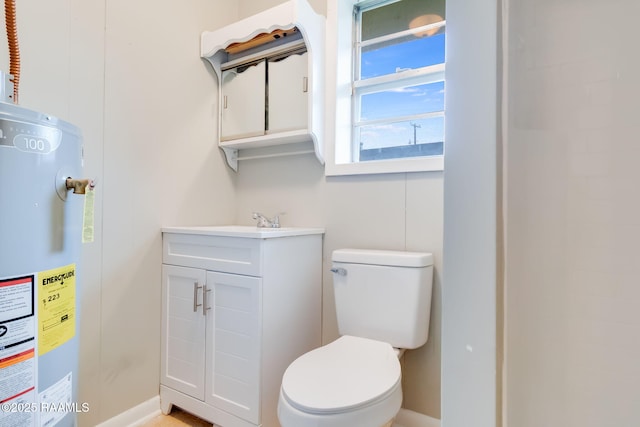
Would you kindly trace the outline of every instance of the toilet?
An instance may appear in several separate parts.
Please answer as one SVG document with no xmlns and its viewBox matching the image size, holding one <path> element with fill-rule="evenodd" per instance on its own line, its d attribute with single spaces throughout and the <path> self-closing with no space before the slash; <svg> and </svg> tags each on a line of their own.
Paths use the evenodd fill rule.
<svg viewBox="0 0 640 427">
<path fill-rule="evenodd" d="M 414 349 L 424 345 L 428 338 L 433 274 L 433 256 L 428 253 L 351 249 L 339 249 L 332 253 L 332 269 L 339 338 L 333 342 L 302 355 L 290 364 L 283 376 L 278 405 L 278 417 L 282 427 L 389 427 L 401 406 L 402 398 L 400 356 L 405 349 Z"/>
</svg>

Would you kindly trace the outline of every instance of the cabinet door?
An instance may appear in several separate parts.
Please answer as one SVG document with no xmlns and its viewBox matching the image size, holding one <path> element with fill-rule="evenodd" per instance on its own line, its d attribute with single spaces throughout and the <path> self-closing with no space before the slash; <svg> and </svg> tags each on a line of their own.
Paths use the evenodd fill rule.
<svg viewBox="0 0 640 427">
<path fill-rule="evenodd" d="M 228 70 L 222 72 L 222 96 L 221 141 L 254 136 L 264 135 L 265 129 L 265 101 L 266 69 L 265 60 L 257 63 Z"/>
<path fill-rule="evenodd" d="M 207 302 L 207 359 L 206 402 L 257 425 L 260 424 L 260 398 L 261 282 L 261 278 L 214 272 L 207 272 Z"/>
<path fill-rule="evenodd" d="M 205 362 L 205 332 L 206 320 L 202 310 L 202 291 L 205 284 L 206 274 L 204 270 L 166 265 L 162 266 L 162 320 L 161 343 L 161 383 L 195 398 L 204 400 Z"/>
<path fill-rule="evenodd" d="M 308 53 L 298 54 L 294 53 L 282 59 L 268 62 L 268 129 L 269 133 L 303 129 L 308 128 Z"/>
</svg>

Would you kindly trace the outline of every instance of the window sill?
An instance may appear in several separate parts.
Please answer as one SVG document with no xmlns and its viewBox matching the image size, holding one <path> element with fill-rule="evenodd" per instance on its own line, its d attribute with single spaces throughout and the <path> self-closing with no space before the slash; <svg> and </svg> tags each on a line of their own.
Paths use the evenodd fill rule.
<svg viewBox="0 0 640 427">
<path fill-rule="evenodd" d="M 401 159 L 381 160 L 352 163 L 337 164 L 329 161 L 325 167 L 325 176 L 331 176 L 356 175 L 373 174 L 397 173 L 418 172 L 435 172 L 444 170 L 444 156 L 433 156 L 429 157 Z"/>
</svg>

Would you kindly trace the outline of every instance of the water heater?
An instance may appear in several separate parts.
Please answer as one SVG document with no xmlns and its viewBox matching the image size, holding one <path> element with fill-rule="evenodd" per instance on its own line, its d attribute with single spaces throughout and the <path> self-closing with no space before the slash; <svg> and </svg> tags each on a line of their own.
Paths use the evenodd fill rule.
<svg viewBox="0 0 640 427">
<path fill-rule="evenodd" d="M 69 183 L 83 186 L 74 180 L 82 175 L 82 144 L 79 130 L 65 121 L 6 102 L 0 102 L 0 426 L 76 426 L 77 412 L 89 410 L 86 405 L 77 402 L 78 360 L 78 304 L 80 297 L 78 262 L 82 237 L 84 197 L 72 193 Z"/>
</svg>

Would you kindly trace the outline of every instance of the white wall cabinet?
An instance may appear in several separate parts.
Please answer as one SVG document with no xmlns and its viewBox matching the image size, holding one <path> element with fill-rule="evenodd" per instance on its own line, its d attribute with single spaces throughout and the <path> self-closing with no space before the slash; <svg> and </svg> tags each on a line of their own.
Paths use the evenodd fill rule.
<svg viewBox="0 0 640 427">
<path fill-rule="evenodd" d="M 221 76 L 221 95 L 222 93 L 220 140 L 224 142 L 270 134 L 275 135 L 293 131 L 306 132 L 308 125 L 308 52 L 293 52 L 241 66 L 223 70 Z"/>
<path fill-rule="evenodd" d="M 254 227 L 176 227 L 163 229 L 161 377 L 160 397 L 162 412 L 169 413 L 173 404 L 221 427 L 279 427 L 276 411 L 281 378 L 287 366 L 300 355 L 321 345 L 321 289 L 322 229 L 288 229 L 281 231 L 261 230 Z"/>
<path fill-rule="evenodd" d="M 307 153 L 314 153 L 319 161 L 324 164 L 323 134 L 324 124 L 324 96 L 325 18 L 315 12 L 306 0 L 289 0 L 265 11 L 214 31 L 203 32 L 201 39 L 201 57 L 210 61 L 218 78 L 220 97 L 220 117 L 218 133 L 218 142 L 225 154 L 227 162 L 231 168 L 237 171 L 239 161 L 245 159 Z M 262 71 L 253 65 L 245 72 L 246 65 L 258 61 L 266 67 L 265 81 L 268 86 L 262 87 L 248 72 L 257 74 Z M 260 129 L 258 116 L 261 112 L 267 118 Z M 240 106 L 236 103 L 236 99 L 246 105 Z M 235 98 L 238 93 L 244 97 Z"/>
</svg>

